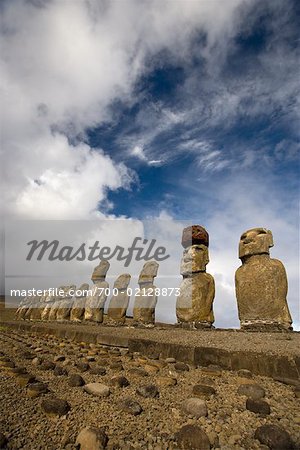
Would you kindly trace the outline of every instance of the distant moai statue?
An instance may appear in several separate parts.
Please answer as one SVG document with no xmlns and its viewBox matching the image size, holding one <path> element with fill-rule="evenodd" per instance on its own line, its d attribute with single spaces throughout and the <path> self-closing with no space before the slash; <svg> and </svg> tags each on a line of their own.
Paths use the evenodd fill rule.
<svg viewBox="0 0 300 450">
<path fill-rule="evenodd" d="M 86 299 L 88 290 L 89 290 L 89 284 L 85 283 L 83 283 L 78 289 L 73 301 L 72 308 L 70 314 L 70 320 L 75 322 L 79 322 L 84 318 L 85 306 Z"/>
<path fill-rule="evenodd" d="M 155 309 L 157 302 L 157 296 L 155 292 L 156 288 L 153 283 L 154 279 L 157 275 L 159 264 L 155 261 L 150 261 L 145 263 L 138 279 L 139 289 L 136 294 L 133 312 L 133 320 L 135 324 L 140 325 L 149 326 L 153 326 L 155 322 Z"/>
<path fill-rule="evenodd" d="M 15 312 L 16 319 L 20 320 L 24 320 L 27 312 L 32 304 L 33 304 L 33 297 L 32 297 L 29 296 L 22 299 L 21 300 L 17 309 L 16 314 Z"/>
<path fill-rule="evenodd" d="M 37 295 L 36 296 L 32 296 L 30 302 L 29 306 L 25 314 L 25 317 L 23 317 L 27 320 L 34 320 L 36 316 L 38 319 L 38 306 L 42 297 Z"/>
<path fill-rule="evenodd" d="M 61 301 L 63 300 L 63 296 L 65 291 L 65 286 L 59 286 L 57 290 L 57 295 L 54 296 L 54 300 L 51 305 L 50 311 L 48 316 L 48 320 L 52 321 L 56 321 L 57 317 L 57 313 L 60 306 Z"/>
<path fill-rule="evenodd" d="M 45 299 L 45 305 L 41 313 L 41 320 L 44 321 L 49 320 L 50 313 L 55 301 L 55 295 L 49 292 Z"/>
<path fill-rule="evenodd" d="M 60 302 L 59 301 L 59 306 L 57 311 L 56 320 L 61 321 L 69 320 L 70 316 L 70 314 L 73 302 L 72 299 L 76 290 L 76 286 L 75 285 L 71 285 L 69 286 L 64 286 L 63 290 L 64 292 L 63 296 Z"/>
<path fill-rule="evenodd" d="M 105 280 L 106 275 L 110 265 L 107 260 L 102 260 L 99 264 L 94 270 L 91 279 L 95 285 L 91 287 L 93 294 L 87 297 L 86 300 L 85 305 L 84 320 L 100 323 L 104 322 L 103 321 L 104 307 L 107 297 L 109 285 Z"/>
<path fill-rule="evenodd" d="M 208 247 L 209 245 L 209 236 L 205 228 L 199 225 L 193 225 L 183 229 L 182 240 L 182 245 L 184 249 L 180 270 L 183 280 L 180 286 L 180 294 L 177 298 L 176 307 L 176 312 L 178 323 L 184 327 L 193 328 L 210 328 L 214 322 L 213 305 L 215 294 L 215 286 L 214 279 L 211 274 L 206 273 L 206 266 L 209 261 Z"/>
<path fill-rule="evenodd" d="M 126 313 L 128 306 L 130 298 L 128 294 L 128 286 L 130 282 L 131 275 L 126 273 L 119 276 L 116 280 L 114 284 L 113 290 L 113 294 L 110 300 L 108 311 L 107 313 L 108 317 L 108 323 L 114 324 L 116 325 L 125 323 Z"/>
<path fill-rule="evenodd" d="M 243 263 L 237 270 L 235 276 L 236 293 L 238 306 L 239 317 L 242 329 L 247 330 L 292 330 L 292 320 L 286 300 L 288 285 L 286 271 L 281 261 L 270 258 L 269 248 L 274 246 L 272 232 L 264 228 L 254 228 L 244 232 L 241 236 L 239 243 L 239 257 Z"/>
</svg>

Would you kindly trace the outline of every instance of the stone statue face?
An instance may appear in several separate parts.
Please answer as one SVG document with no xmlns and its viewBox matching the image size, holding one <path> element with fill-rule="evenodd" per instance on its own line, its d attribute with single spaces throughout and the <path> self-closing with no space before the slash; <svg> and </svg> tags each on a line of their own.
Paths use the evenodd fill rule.
<svg viewBox="0 0 300 450">
<path fill-rule="evenodd" d="M 109 262 L 106 260 L 102 260 L 95 268 L 94 270 L 91 278 L 93 282 L 98 281 L 104 281 L 106 274 L 110 266 Z"/>
<path fill-rule="evenodd" d="M 148 283 L 153 282 L 154 279 L 157 275 L 159 264 L 155 261 L 150 261 L 145 263 L 140 274 L 139 278 L 138 283 Z"/>
<path fill-rule="evenodd" d="M 189 247 L 184 251 L 181 267 L 181 274 L 183 275 L 202 271 L 206 271 L 206 266 L 209 262 L 208 249 L 205 245 L 193 245 Z"/>
<path fill-rule="evenodd" d="M 255 228 L 248 230 L 242 234 L 239 243 L 239 258 L 243 258 L 246 256 L 261 254 L 269 254 L 269 248 L 273 246 L 273 239 L 272 232 L 264 228 Z"/>
</svg>

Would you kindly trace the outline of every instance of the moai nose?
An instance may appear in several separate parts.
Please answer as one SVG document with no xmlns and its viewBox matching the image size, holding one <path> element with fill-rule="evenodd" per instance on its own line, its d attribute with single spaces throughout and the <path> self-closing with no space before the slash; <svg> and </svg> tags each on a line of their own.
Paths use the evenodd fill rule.
<svg viewBox="0 0 300 450">
<path fill-rule="evenodd" d="M 243 239 L 243 242 L 246 244 L 250 243 L 251 241 L 252 243 L 252 238 L 248 237 L 247 237 Z"/>
</svg>

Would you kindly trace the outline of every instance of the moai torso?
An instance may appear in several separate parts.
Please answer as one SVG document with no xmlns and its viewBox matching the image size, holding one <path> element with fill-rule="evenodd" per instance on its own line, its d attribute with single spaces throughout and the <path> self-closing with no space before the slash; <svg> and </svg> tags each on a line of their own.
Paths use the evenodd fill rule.
<svg viewBox="0 0 300 450">
<path fill-rule="evenodd" d="M 59 321 L 69 320 L 72 306 L 73 303 L 72 298 L 76 289 L 76 285 L 72 285 L 68 286 L 64 286 L 64 294 L 61 301 L 59 303 L 59 307 L 57 311 L 57 314 L 56 319 Z"/>
<path fill-rule="evenodd" d="M 183 280 L 180 286 L 180 294 L 177 299 L 176 306 L 176 313 L 179 324 L 193 328 L 211 327 L 214 321 L 213 308 L 213 302 L 215 294 L 215 288 L 214 279 L 211 275 L 206 273 L 206 266 L 209 262 L 208 253 L 208 234 L 204 228 L 197 225 L 183 229 L 182 244 L 185 248 L 181 264 L 181 273 Z"/>
<path fill-rule="evenodd" d="M 238 305 L 239 317 L 242 329 L 290 329 L 292 321 L 286 299 L 288 286 L 286 273 L 283 265 L 279 260 L 270 258 L 269 253 L 269 248 L 274 245 L 271 231 L 261 228 L 256 228 L 247 231 L 241 236 L 239 247 L 239 256 L 242 261 L 242 266 L 237 269 L 235 277 L 236 293 Z"/>
<path fill-rule="evenodd" d="M 150 261 L 145 263 L 139 277 L 138 283 L 139 285 L 139 290 L 135 296 L 135 300 L 133 312 L 133 319 L 134 323 L 138 325 L 153 326 L 155 322 L 155 309 L 157 302 L 156 287 L 153 283 L 154 279 L 157 275 L 159 264 L 155 261 Z"/>
<path fill-rule="evenodd" d="M 94 286 L 91 287 L 93 294 L 87 297 L 86 300 L 85 305 L 84 320 L 100 323 L 104 322 L 103 321 L 104 307 L 107 297 L 108 293 L 109 285 L 105 280 L 106 274 L 110 266 L 109 262 L 103 259 L 98 266 L 94 270 L 92 277 L 92 281 L 94 282 Z"/>
<path fill-rule="evenodd" d="M 75 322 L 79 322 L 83 319 L 84 315 L 86 298 L 87 296 L 87 291 L 89 290 L 89 286 L 87 283 L 83 283 L 78 289 L 78 293 L 74 298 L 71 311 L 70 314 L 70 320 Z"/>
<path fill-rule="evenodd" d="M 128 306 L 130 298 L 128 294 L 128 287 L 131 278 L 130 274 L 121 274 L 117 279 L 114 284 L 113 291 L 113 296 L 111 297 L 107 314 L 108 314 L 108 321 L 114 324 L 124 324 L 126 317 L 126 313 Z"/>
</svg>

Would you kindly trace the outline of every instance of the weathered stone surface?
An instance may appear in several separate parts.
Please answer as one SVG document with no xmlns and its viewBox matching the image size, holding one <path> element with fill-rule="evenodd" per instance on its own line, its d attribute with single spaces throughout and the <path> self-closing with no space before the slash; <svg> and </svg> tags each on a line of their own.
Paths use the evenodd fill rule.
<svg viewBox="0 0 300 450">
<path fill-rule="evenodd" d="M 179 361 L 175 363 L 174 367 L 176 371 L 189 371 L 189 367 L 188 364 Z"/>
<path fill-rule="evenodd" d="M 77 290 L 77 294 L 74 298 L 72 308 L 70 314 L 70 320 L 75 322 L 79 322 L 84 319 L 85 303 L 87 295 L 87 291 L 89 290 L 89 284 L 85 283 L 83 283 Z"/>
<path fill-rule="evenodd" d="M 194 225 L 184 228 L 182 235 L 182 242 L 181 242 L 183 247 L 186 248 L 193 245 L 205 245 L 207 248 L 209 245 L 209 236 L 205 228 L 199 225 Z"/>
<path fill-rule="evenodd" d="M 270 414 L 271 410 L 269 405 L 266 401 L 258 399 L 259 400 L 255 400 L 252 398 L 248 398 L 246 401 L 246 409 L 257 414 L 268 415 Z"/>
<path fill-rule="evenodd" d="M 115 376 L 111 378 L 111 385 L 114 386 L 122 388 L 125 387 L 129 386 L 130 384 L 127 378 L 123 376 Z"/>
<path fill-rule="evenodd" d="M 153 384 L 149 384 L 149 385 L 139 387 L 136 391 L 138 395 L 139 395 L 146 398 L 154 398 L 159 396 L 159 391 L 157 387 Z"/>
<path fill-rule="evenodd" d="M 105 367 L 97 366 L 95 366 L 90 369 L 90 374 L 104 376 L 106 374 L 106 370 Z"/>
<path fill-rule="evenodd" d="M 80 445 L 80 450 L 104 450 L 107 446 L 108 440 L 108 436 L 107 436 L 104 428 L 88 427 L 82 429 L 77 437 L 76 442 L 76 446 Z"/>
<path fill-rule="evenodd" d="M 180 294 L 177 298 L 176 307 L 176 314 L 179 323 L 190 322 L 202 323 L 210 327 L 214 321 L 214 316 L 212 306 L 215 294 L 215 289 L 214 278 L 209 274 L 203 272 L 194 274 L 190 277 L 184 278 L 180 286 Z"/>
<path fill-rule="evenodd" d="M 136 401 L 131 398 L 127 398 L 121 402 L 120 405 L 120 409 L 123 411 L 135 416 L 141 414 L 141 413 L 143 410 L 140 404 Z"/>
<path fill-rule="evenodd" d="M 110 300 L 108 311 L 108 319 L 113 322 L 120 323 L 124 323 L 125 321 L 127 308 L 129 303 L 130 297 L 127 290 L 131 278 L 130 274 L 121 274 L 117 279 L 114 284 L 113 291 L 113 295 Z"/>
<path fill-rule="evenodd" d="M 175 435 L 175 436 L 179 449 L 184 450 L 210 450 L 211 447 L 209 439 L 206 433 L 197 425 L 184 425 Z"/>
<path fill-rule="evenodd" d="M 73 387 L 77 387 L 84 386 L 85 384 L 85 382 L 83 378 L 78 374 L 72 374 L 71 376 L 70 374 L 69 380 L 68 382 L 69 386 Z"/>
<path fill-rule="evenodd" d="M 68 375 L 68 370 L 66 368 L 59 365 L 56 365 L 53 371 L 53 374 L 56 376 L 61 376 Z"/>
<path fill-rule="evenodd" d="M 103 260 L 98 264 L 100 265 L 96 266 L 93 272 L 91 279 L 95 284 L 100 282 L 104 281 L 108 270 L 110 266 L 109 262 L 107 260 Z"/>
<path fill-rule="evenodd" d="M 31 374 L 27 373 L 19 374 L 18 375 L 16 378 L 16 382 L 22 387 L 24 387 L 30 384 L 35 382 L 36 380 L 35 376 Z"/>
<path fill-rule="evenodd" d="M 144 264 L 144 265 L 141 272 L 139 277 L 138 282 L 139 285 L 144 284 L 152 284 L 154 279 L 157 275 L 159 264 L 155 261 L 149 261 Z"/>
<path fill-rule="evenodd" d="M 92 288 L 93 294 L 88 296 L 87 296 L 85 304 L 84 320 L 101 323 L 103 322 L 104 306 L 107 299 L 107 294 L 109 289 L 109 285 L 106 281 L 98 282 L 98 280 Z"/>
<path fill-rule="evenodd" d="M 159 386 L 175 386 L 177 383 L 177 379 L 173 377 L 166 376 L 156 377 L 156 381 Z"/>
<path fill-rule="evenodd" d="M 263 444 L 268 446 L 272 450 L 294 450 L 294 445 L 289 433 L 282 428 L 278 426 L 274 425 L 263 425 L 256 429 L 254 437 L 257 439 Z"/>
<path fill-rule="evenodd" d="M 89 394 L 96 396 L 103 397 L 108 397 L 110 393 L 110 391 L 109 387 L 103 384 L 99 383 L 89 383 L 84 386 L 84 390 Z"/>
<path fill-rule="evenodd" d="M 42 383 L 32 383 L 34 384 L 30 384 L 27 389 L 27 396 L 31 398 L 35 398 L 40 396 L 49 392 L 49 390 L 46 384 Z"/>
<path fill-rule="evenodd" d="M 242 261 L 242 266 L 237 269 L 235 277 L 236 292 L 240 322 L 243 329 L 285 329 L 287 330 L 291 328 L 292 320 L 288 307 L 286 298 L 287 294 L 287 277 L 283 264 L 278 260 L 269 258 L 269 248 L 273 246 L 273 239 L 271 231 L 263 228 L 254 228 L 243 233 L 240 239 L 239 248 L 239 256 Z"/>
<path fill-rule="evenodd" d="M 209 397 L 212 395 L 216 394 L 216 390 L 211 386 L 199 384 L 194 386 L 192 392 L 194 396 L 199 397 L 205 397 L 203 398 Z"/>
<path fill-rule="evenodd" d="M 50 399 L 46 399 L 41 402 L 41 407 L 45 413 L 50 415 L 51 416 L 61 416 L 66 415 L 71 408 L 70 407 L 69 403 L 65 400 L 57 398 L 54 398 Z"/>
<path fill-rule="evenodd" d="M 189 415 L 190 415 L 195 418 L 203 417 L 207 416 L 208 412 L 207 408 L 206 403 L 204 400 L 194 397 L 193 397 L 184 401 L 182 405 L 182 409 Z"/>
<path fill-rule="evenodd" d="M 241 395 L 244 395 L 251 398 L 255 400 L 258 400 L 264 397 L 265 397 L 265 391 L 262 387 L 257 384 L 244 384 L 239 386 L 237 393 Z"/>
<path fill-rule="evenodd" d="M 72 285 L 68 286 L 64 286 L 63 291 L 65 292 L 64 293 L 60 302 L 59 301 L 59 305 L 56 316 L 56 320 L 60 321 L 69 320 L 70 316 L 70 314 L 73 302 L 72 301 L 73 294 L 76 290 L 76 286 L 75 285 Z"/>
<path fill-rule="evenodd" d="M 185 249 L 183 253 L 183 257 L 181 261 L 180 272 L 183 277 L 192 276 L 193 273 L 204 272 L 206 271 L 206 266 L 209 262 L 209 256 L 207 247 L 203 245 L 193 245 Z"/>
</svg>

